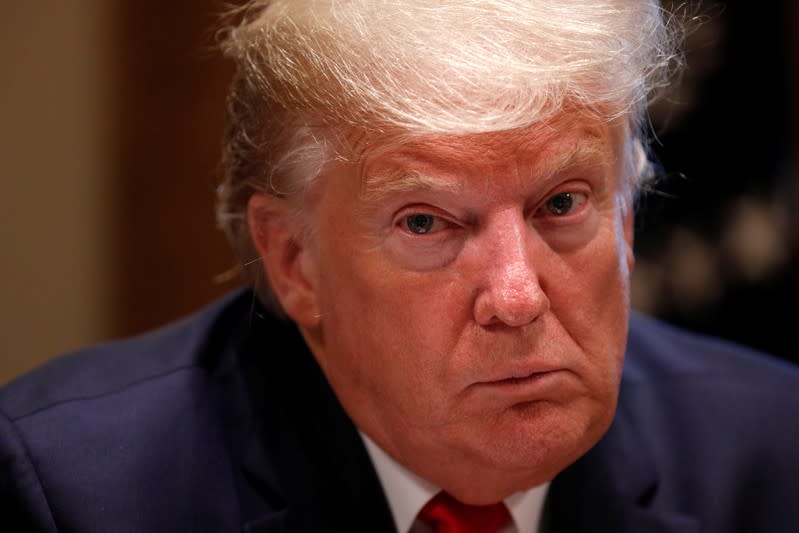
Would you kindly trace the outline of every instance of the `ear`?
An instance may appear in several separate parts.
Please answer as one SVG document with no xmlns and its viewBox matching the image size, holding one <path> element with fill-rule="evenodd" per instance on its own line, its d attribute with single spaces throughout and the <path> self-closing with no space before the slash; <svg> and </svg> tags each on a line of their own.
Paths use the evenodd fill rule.
<svg viewBox="0 0 799 533">
<path fill-rule="evenodd" d="M 261 259 L 266 278 L 286 314 L 300 326 L 310 328 L 318 325 L 320 316 L 317 291 L 319 278 L 318 256 L 308 237 L 304 235 L 295 215 L 290 210 L 285 201 L 263 193 L 254 193 L 249 201 L 247 214 L 251 237 Z"/>
<path fill-rule="evenodd" d="M 625 243 L 625 250 L 628 272 L 632 272 L 635 263 L 634 248 L 634 233 L 635 217 L 634 200 L 630 198 L 626 200 L 626 205 L 623 209 L 622 217 L 623 235 Z"/>
</svg>

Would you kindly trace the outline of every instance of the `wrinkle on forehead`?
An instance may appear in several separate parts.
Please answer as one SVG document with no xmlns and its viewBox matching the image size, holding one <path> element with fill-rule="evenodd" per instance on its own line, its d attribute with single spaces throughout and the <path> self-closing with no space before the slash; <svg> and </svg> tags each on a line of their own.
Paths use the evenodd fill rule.
<svg viewBox="0 0 799 533">
<path fill-rule="evenodd" d="M 471 169 L 482 166 L 514 164 L 516 168 L 523 168 L 534 175 L 519 175 L 520 179 L 545 180 L 565 170 L 579 166 L 596 165 L 612 168 L 615 157 L 613 128 L 606 123 L 593 122 L 566 129 L 551 123 L 509 131 L 462 136 L 430 136 L 406 143 L 396 150 L 381 154 L 363 166 L 361 198 L 369 202 L 377 202 L 394 194 L 411 191 L 440 190 L 459 193 L 465 186 L 464 180 L 453 180 L 425 173 L 421 168 Z"/>
</svg>

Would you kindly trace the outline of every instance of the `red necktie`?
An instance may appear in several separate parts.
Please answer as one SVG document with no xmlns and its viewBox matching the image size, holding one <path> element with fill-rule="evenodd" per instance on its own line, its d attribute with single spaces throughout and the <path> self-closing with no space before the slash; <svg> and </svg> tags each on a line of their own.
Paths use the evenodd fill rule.
<svg viewBox="0 0 799 533">
<path fill-rule="evenodd" d="M 490 505 L 480 506 L 467 505 L 456 500 L 447 493 L 442 491 L 430 500 L 422 509 L 418 515 L 421 520 L 432 527 L 435 533 L 496 533 L 510 521 L 511 517 L 507 508 L 503 502 Z"/>
</svg>

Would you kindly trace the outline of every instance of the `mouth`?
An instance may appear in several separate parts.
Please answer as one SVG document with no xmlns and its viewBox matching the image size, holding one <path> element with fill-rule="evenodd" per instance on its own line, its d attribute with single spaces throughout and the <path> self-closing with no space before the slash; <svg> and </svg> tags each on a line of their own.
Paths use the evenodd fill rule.
<svg viewBox="0 0 799 533">
<path fill-rule="evenodd" d="M 536 361 L 521 362 L 511 365 L 505 365 L 493 369 L 493 371 L 484 376 L 480 383 L 487 385 L 515 385 L 529 383 L 560 372 L 567 371 L 567 366 L 554 358 L 547 360 L 539 357 Z"/>
<path fill-rule="evenodd" d="M 528 384 L 544 378 L 549 375 L 556 373 L 559 370 L 549 370 L 545 371 L 538 371 L 520 375 L 515 375 L 510 377 L 484 382 L 487 385 L 497 385 L 501 386 L 505 385 L 510 386 Z"/>
<path fill-rule="evenodd" d="M 510 372 L 496 378 L 482 381 L 474 384 L 471 391 L 484 401 L 501 405 L 514 405 L 519 403 L 561 399 L 573 392 L 574 386 L 572 373 L 568 370 L 563 368 L 549 369 L 538 369 L 527 372 Z"/>
</svg>

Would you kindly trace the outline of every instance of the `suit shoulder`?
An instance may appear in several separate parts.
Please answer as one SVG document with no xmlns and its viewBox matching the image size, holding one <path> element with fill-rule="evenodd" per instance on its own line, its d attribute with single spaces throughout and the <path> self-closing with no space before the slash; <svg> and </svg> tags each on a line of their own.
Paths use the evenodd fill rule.
<svg viewBox="0 0 799 533">
<path fill-rule="evenodd" d="M 708 468 L 717 461 L 721 461 L 717 468 L 720 473 L 726 468 L 756 465 L 776 471 L 797 468 L 795 449 L 799 444 L 799 427 L 794 420 L 799 408 L 799 368 L 789 363 L 730 342 L 688 332 L 651 319 L 636 316 L 631 322 L 629 341 L 619 404 L 621 412 L 635 422 L 663 457 L 680 456 L 685 463 L 702 456 Z"/>
<path fill-rule="evenodd" d="M 212 367 L 222 351 L 218 347 L 228 339 L 232 325 L 249 306 L 254 297 L 250 292 L 239 291 L 182 320 L 136 337 L 102 344 L 60 356 L 0 388 L 0 410 L 12 420 L 69 401 L 99 397 L 120 391 L 140 383 L 155 380 L 186 369 Z"/>
<path fill-rule="evenodd" d="M 760 387 L 787 391 L 799 388 L 799 367 L 770 355 L 724 340 L 687 331 L 639 314 L 633 314 L 630 321 L 625 376 L 633 381 L 650 380 L 654 377 L 658 380 L 700 380 L 738 382 Z"/>
<path fill-rule="evenodd" d="M 630 439 L 626 449 L 645 450 L 637 453 L 648 456 L 659 472 L 658 505 L 684 510 L 693 515 L 700 516 L 708 531 L 785 531 L 784 523 L 792 523 L 799 480 L 795 474 L 799 468 L 799 427 L 796 423 L 796 414 L 799 410 L 799 371 L 795 365 L 729 342 L 684 331 L 648 318 L 637 316 L 631 320 L 628 348 L 616 422 L 617 435 L 626 434 Z"/>
<path fill-rule="evenodd" d="M 52 523 L 56 517 L 59 529 L 74 531 L 116 530 L 122 516 L 129 531 L 163 531 L 170 530 L 237 531 L 236 475 L 233 462 L 241 456 L 244 437 L 251 431 L 248 405 L 240 386 L 240 343 L 246 336 L 254 295 L 240 291 L 184 320 L 148 334 L 92 348 L 62 357 L 7 385 L 0 392 L 0 515 L 8 514 L 28 531 L 55 531 Z"/>
</svg>

